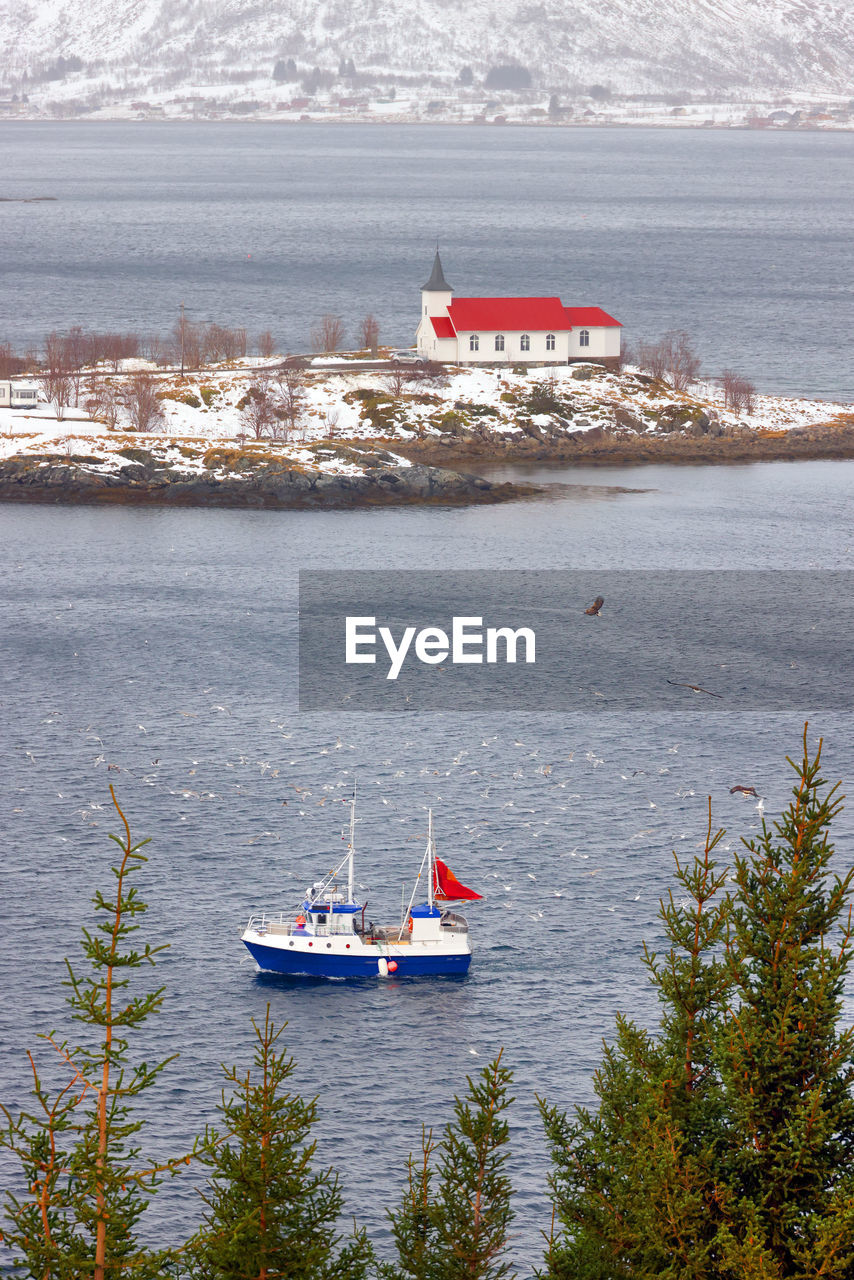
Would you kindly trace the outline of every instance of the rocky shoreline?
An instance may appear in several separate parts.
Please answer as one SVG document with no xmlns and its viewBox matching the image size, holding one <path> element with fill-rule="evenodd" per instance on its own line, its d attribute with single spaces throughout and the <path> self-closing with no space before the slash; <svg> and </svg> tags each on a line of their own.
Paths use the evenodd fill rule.
<svg viewBox="0 0 854 1280">
<path fill-rule="evenodd" d="M 777 432 L 745 430 L 736 434 L 718 435 L 674 433 L 663 436 L 641 435 L 625 429 L 596 427 L 581 433 L 551 432 L 541 427 L 522 437 L 477 439 L 448 436 L 394 444 L 396 449 L 410 460 L 438 465 L 465 465 L 473 467 L 496 464 L 543 463 L 611 466 L 650 463 L 706 465 L 760 461 L 786 461 L 854 458 L 854 420 L 847 423 L 829 423 Z"/>
<path fill-rule="evenodd" d="M 497 483 L 472 472 L 501 465 L 610 466 L 649 464 L 716 465 L 734 463 L 854 458 L 854 424 L 852 420 L 775 432 L 745 431 L 731 436 L 677 432 L 663 436 L 639 435 L 627 429 L 594 428 L 578 434 L 533 427 L 530 434 L 509 438 L 447 435 L 393 443 L 394 452 L 362 442 L 335 442 L 334 455 L 349 464 L 346 474 L 285 456 L 224 447 L 194 453 L 187 468 L 154 448 L 126 447 L 113 454 L 114 465 L 105 467 L 103 456 L 70 453 L 22 453 L 0 462 L 0 501 L 57 504 L 195 506 L 279 510 L 414 505 L 466 505 L 504 502 L 541 495 L 543 487 L 522 482 Z"/>
<path fill-rule="evenodd" d="M 282 456 L 258 455 L 244 449 L 213 449 L 193 460 L 191 469 L 146 448 L 124 448 L 113 456 L 118 465 L 105 466 L 103 456 L 76 454 L 20 454 L 0 463 L 0 500 L 60 504 L 200 506 L 276 509 L 337 508 L 392 505 L 455 505 L 502 502 L 539 492 L 533 485 L 500 484 L 421 461 L 410 462 L 381 449 L 336 447 L 336 456 L 348 458 L 349 473 L 333 472 Z"/>
</svg>

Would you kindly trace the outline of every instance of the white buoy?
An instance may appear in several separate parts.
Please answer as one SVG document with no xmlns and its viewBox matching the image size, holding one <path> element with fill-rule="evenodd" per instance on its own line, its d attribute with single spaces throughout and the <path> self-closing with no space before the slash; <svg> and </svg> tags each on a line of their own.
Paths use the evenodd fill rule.
<svg viewBox="0 0 854 1280">
<path fill-rule="evenodd" d="M 387 977 L 389 971 L 387 959 L 381 956 L 378 960 L 378 968 L 379 976 L 383 977 Z"/>
</svg>

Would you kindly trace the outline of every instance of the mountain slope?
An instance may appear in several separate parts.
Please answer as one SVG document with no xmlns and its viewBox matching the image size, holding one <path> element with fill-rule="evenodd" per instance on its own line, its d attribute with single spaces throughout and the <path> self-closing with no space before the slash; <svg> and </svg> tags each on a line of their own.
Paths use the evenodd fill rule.
<svg viewBox="0 0 854 1280">
<path fill-rule="evenodd" d="M 470 64 L 478 81 L 493 65 L 518 61 L 530 70 L 534 87 L 552 91 L 599 83 L 621 93 L 700 91 L 789 91 L 851 93 L 854 88 L 854 8 L 844 3 L 807 3 L 803 0 L 528 0 L 468 0 L 462 5 L 449 0 L 332 0 L 28 0 L 2 0 L 0 39 L 11 55 L 5 66 L 37 74 L 59 56 L 78 58 L 120 82 L 186 84 L 218 82 L 227 73 L 251 72 L 269 77 L 275 59 L 293 57 L 301 71 L 316 66 L 336 72 L 340 58 L 352 58 L 359 73 L 434 76 L 439 84 Z"/>
</svg>

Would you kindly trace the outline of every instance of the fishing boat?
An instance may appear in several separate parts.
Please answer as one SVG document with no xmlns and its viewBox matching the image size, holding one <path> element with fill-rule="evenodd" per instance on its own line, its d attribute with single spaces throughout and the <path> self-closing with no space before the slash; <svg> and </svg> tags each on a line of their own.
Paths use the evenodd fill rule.
<svg viewBox="0 0 854 1280">
<path fill-rule="evenodd" d="M 470 965 L 472 952 L 467 919 L 447 906 L 455 901 L 480 899 L 481 895 L 461 884 L 436 853 L 431 810 L 429 814 L 427 844 L 409 902 L 399 923 L 377 926 L 365 921 L 366 905 L 355 899 L 355 800 L 351 806 L 348 852 L 333 871 L 307 889 L 303 901 L 293 913 L 251 915 L 241 939 L 261 970 L 297 977 L 356 978 L 466 974 Z M 420 887 L 426 882 L 426 901 L 416 903 Z"/>
</svg>

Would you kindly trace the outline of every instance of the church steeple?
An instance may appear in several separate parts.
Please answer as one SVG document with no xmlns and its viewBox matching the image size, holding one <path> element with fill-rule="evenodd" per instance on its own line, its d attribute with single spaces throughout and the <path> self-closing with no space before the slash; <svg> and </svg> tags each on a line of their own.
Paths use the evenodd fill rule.
<svg viewBox="0 0 854 1280">
<path fill-rule="evenodd" d="M 445 279 L 439 252 L 437 247 L 433 265 L 432 272 L 428 281 L 422 288 L 422 293 L 452 293 L 453 291 L 447 283 Z"/>
</svg>

